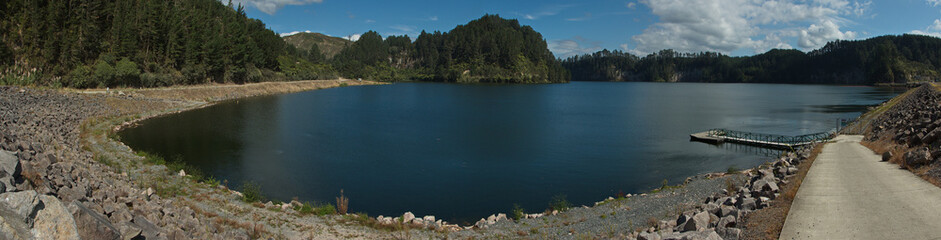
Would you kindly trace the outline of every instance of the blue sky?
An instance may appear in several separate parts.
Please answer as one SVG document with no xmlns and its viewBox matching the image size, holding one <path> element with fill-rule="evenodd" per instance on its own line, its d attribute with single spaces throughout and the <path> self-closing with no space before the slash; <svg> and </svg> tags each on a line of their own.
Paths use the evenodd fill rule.
<svg viewBox="0 0 941 240">
<path fill-rule="evenodd" d="M 941 37 L 941 0 L 777 0 L 773 1 L 753 0 L 655 0 L 509 1 L 505 0 L 451 1 L 418 0 L 412 1 L 309 0 L 234 0 L 245 5 L 248 16 L 262 20 L 270 29 L 283 34 L 299 31 L 312 31 L 340 37 L 354 37 L 368 30 L 375 30 L 384 36 L 406 34 L 414 38 L 422 31 L 446 31 L 488 13 L 518 20 L 542 33 L 556 57 L 565 57 L 608 49 L 618 49 L 642 55 L 668 48 L 684 52 L 714 51 L 732 55 L 751 55 L 775 48 L 791 48 L 806 51 L 821 47 L 828 41 L 839 39 L 863 39 L 880 35 L 912 33 Z"/>
</svg>

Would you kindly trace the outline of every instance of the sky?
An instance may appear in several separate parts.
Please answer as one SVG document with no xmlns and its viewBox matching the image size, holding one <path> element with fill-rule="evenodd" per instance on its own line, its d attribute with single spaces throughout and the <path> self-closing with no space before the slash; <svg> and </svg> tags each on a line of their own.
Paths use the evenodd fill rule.
<svg viewBox="0 0 941 240">
<path fill-rule="evenodd" d="M 406 34 L 414 39 L 422 31 L 446 31 L 487 14 L 496 14 L 509 19 L 518 19 L 521 24 L 531 26 L 543 35 L 556 57 L 565 58 L 573 55 L 591 53 L 605 49 L 626 51 L 641 56 L 664 49 L 672 49 L 682 52 L 712 51 L 735 56 L 746 56 L 762 53 L 775 48 L 808 51 L 824 46 L 828 41 L 863 39 L 884 35 L 917 34 L 941 37 L 941 0 L 635 0 L 594 0 L 572 1 L 538 0 L 486 0 L 464 1 L 432 0 L 371 1 L 353 0 L 233 0 L 233 4 L 244 4 L 248 16 L 262 20 L 272 30 L 283 35 L 307 31 L 354 39 L 366 31 L 373 30 L 384 36 Z"/>
</svg>

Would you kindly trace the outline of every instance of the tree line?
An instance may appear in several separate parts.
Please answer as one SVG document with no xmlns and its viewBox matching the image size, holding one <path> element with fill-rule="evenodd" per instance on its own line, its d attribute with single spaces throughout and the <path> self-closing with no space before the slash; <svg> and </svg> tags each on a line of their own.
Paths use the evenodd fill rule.
<svg viewBox="0 0 941 240">
<path fill-rule="evenodd" d="M 94 87 L 151 87 L 183 84 L 220 83 L 238 83 L 345 77 L 393 81 L 402 80 L 527 83 L 566 82 L 570 76 L 549 50 L 541 35 L 528 26 L 520 26 L 516 20 L 505 20 L 496 15 L 487 15 L 446 33 L 422 33 L 414 42 L 407 36 L 391 36 L 383 38 L 371 30 L 332 59 L 327 59 L 317 46 L 303 52 L 288 44 L 259 20 L 248 18 L 242 6 L 222 3 L 216 0 L 86 0 L 64 1 L 34 0 L 8 0 L 0 4 L 0 84 L 85 88 Z"/>
<path fill-rule="evenodd" d="M 517 20 L 508 20 L 495 15 L 486 15 L 465 25 L 460 25 L 448 32 L 437 32 L 429 33 L 424 31 L 412 42 L 409 36 L 389 36 L 384 39 L 376 32 L 370 31 L 362 35 L 359 40 L 341 51 L 333 60 L 333 65 L 344 76 L 380 79 L 393 81 L 402 80 L 412 80 L 454 82 L 535 83 L 547 83 L 568 82 L 570 75 L 548 49 L 547 44 L 541 35 L 528 26 L 521 26 Z"/>
<path fill-rule="evenodd" d="M 246 17 L 243 7 L 223 4 L 215 0 L 82 0 L 70 1 L 8 0 L 0 5 L 0 83 L 79 87 L 136 86 L 146 87 L 214 82 L 255 82 L 267 79 L 291 79 L 290 73 L 275 72 L 286 62 L 297 63 L 295 55 L 290 54 L 290 49 L 277 34 L 270 30 L 259 20 Z"/>
<path fill-rule="evenodd" d="M 594 53 L 570 57 L 561 62 L 572 73 L 575 81 L 640 81 L 663 82 L 725 82 L 748 83 L 799 83 L 822 84 L 857 84 L 902 83 L 919 81 L 938 80 L 941 75 L 938 70 L 941 66 L 941 39 L 927 36 L 905 34 L 900 36 L 884 36 L 861 40 L 839 40 L 830 42 L 821 48 L 807 53 L 796 50 L 773 49 L 765 53 L 746 57 L 733 57 L 713 52 L 691 53 L 678 53 L 672 50 L 664 50 L 641 57 L 625 52 L 604 50 Z"/>
</svg>

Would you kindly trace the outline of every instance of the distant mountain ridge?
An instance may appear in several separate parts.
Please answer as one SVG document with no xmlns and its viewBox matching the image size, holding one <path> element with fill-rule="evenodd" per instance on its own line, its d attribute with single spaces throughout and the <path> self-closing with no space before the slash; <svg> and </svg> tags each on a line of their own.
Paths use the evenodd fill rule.
<svg viewBox="0 0 941 240">
<path fill-rule="evenodd" d="M 345 48 L 352 44 L 352 41 L 343 38 L 330 36 L 321 33 L 311 32 L 302 32 L 283 37 L 284 41 L 289 44 L 294 46 L 298 50 L 305 52 L 309 51 L 309 50 L 313 44 L 317 44 L 319 48 L 326 58 L 327 59 L 331 59 L 338 54 Z"/>
<path fill-rule="evenodd" d="M 867 85 L 941 80 L 941 39 L 935 37 L 905 34 L 900 36 L 883 36 L 862 40 L 841 40 L 830 42 L 822 48 L 806 53 L 796 50 L 773 49 L 765 53 L 746 57 L 733 57 L 713 52 L 691 53 L 678 53 L 671 50 L 662 50 L 642 58 L 626 52 L 605 50 L 590 54 L 567 58 L 561 63 L 572 73 L 574 81 L 639 81 L 662 82 L 715 82 L 844 84 Z"/>
</svg>

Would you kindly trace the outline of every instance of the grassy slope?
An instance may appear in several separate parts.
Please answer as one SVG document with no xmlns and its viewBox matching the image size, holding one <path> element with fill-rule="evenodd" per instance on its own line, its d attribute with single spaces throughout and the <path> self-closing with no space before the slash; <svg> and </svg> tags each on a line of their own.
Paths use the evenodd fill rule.
<svg viewBox="0 0 941 240">
<path fill-rule="evenodd" d="M 329 59 L 338 54 L 343 49 L 353 42 L 342 38 L 329 36 L 319 33 L 299 33 L 294 35 L 283 37 L 284 41 L 294 46 L 299 50 L 304 51 L 308 51 L 313 44 L 317 44 L 328 59 Z"/>
</svg>

